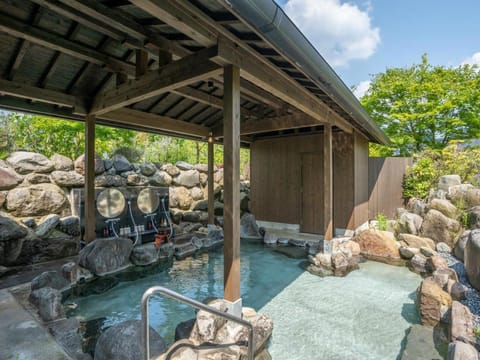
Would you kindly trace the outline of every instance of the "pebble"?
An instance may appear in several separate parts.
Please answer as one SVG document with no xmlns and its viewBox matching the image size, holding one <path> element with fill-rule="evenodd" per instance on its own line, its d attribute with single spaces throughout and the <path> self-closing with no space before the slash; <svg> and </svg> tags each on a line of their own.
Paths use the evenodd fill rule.
<svg viewBox="0 0 480 360">
<path fill-rule="evenodd" d="M 469 308 L 473 316 L 474 328 L 480 327 L 480 292 L 473 288 L 468 280 L 464 264 L 450 253 L 441 252 L 439 255 L 446 259 L 449 267 L 456 271 L 459 279 L 460 283 L 467 287 L 466 296 L 466 300 L 462 300 L 461 303 Z"/>
</svg>

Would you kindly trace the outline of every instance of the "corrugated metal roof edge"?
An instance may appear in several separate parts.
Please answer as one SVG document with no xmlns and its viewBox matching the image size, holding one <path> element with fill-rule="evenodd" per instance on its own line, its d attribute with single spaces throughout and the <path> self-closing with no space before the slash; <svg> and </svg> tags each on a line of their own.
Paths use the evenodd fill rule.
<svg viewBox="0 0 480 360">
<path fill-rule="evenodd" d="M 377 143 L 388 145 L 390 140 L 369 115 L 355 96 L 299 29 L 274 0 L 217 0 L 223 5 L 241 17 L 260 32 L 278 50 L 308 74 L 323 91 L 327 94 L 355 120 L 359 126 L 365 130 Z"/>
</svg>

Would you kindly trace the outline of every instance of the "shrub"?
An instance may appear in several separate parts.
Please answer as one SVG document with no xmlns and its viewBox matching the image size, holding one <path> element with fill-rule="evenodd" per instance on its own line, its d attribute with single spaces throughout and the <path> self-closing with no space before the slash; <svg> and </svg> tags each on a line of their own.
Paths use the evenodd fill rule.
<svg viewBox="0 0 480 360">
<path fill-rule="evenodd" d="M 474 176 L 479 172 L 480 166 L 478 160 L 480 157 L 480 148 L 476 147 L 461 147 L 458 143 L 454 143 L 441 150 L 436 150 L 428 149 L 419 154 L 414 156 L 414 165 L 408 169 L 403 184 L 403 196 L 407 199 L 414 197 L 424 199 L 428 197 L 431 188 L 436 188 L 440 177 L 449 174 L 456 174 L 460 176 L 463 182 L 474 182 Z"/>
</svg>

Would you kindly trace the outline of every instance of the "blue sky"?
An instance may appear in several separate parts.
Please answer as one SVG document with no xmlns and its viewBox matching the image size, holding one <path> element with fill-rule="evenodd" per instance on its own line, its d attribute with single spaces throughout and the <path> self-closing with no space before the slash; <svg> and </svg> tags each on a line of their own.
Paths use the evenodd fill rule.
<svg viewBox="0 0 480 360">
<path fill-rule="evenodd" d="M 276 0 L 316 47 L 349 87 L 355 85 L 359 87 L 359 94 L 368 88 L 368 81 L 372 74 L 383 72 L 387 68 L 408 66 L 420 62 L 422 53 L 427 53 L 431 63 L 436 65 L 455 66 L 465 62 L 480 64 L 480 0 L 319 0 Z"/>
</svg>

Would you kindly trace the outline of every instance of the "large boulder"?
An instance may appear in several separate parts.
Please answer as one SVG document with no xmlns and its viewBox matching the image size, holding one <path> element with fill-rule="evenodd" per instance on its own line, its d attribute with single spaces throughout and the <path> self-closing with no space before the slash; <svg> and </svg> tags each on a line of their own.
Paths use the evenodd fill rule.
<svg viewBox="0 0 480 360">
<path fill-rule="evenodd" d="M 150 184 L 154 186 L 170 186 L 172 183 L 172 177 L 165 171 L 156 171 L 149 179 Z"/>
<path fill-rule="evenodd" d="M 172 177 L 177 176 L 180 172 L 180 171 L 175 165 L 169 164 L 164 164 L 163 166 L 162 164 L 161 170 L 166 172 L 167 173 Z"/>
<path fill-rule="evenodd" d="M 31 292 L 30 297 L 30 302 L 36 306 L 39 314 L 41 318 L 45 321 L 52 321 L 64 317 L 64 309 L 62 303 L 62 295 L 59 290 L 48 287 L 42 287 L 44 288 L 37 289 Z"/>
<path fill-rule="evenodd" d="M 184 187 L 178 187 L 174 188 L 171 188 L 169 194 L 169 203 L 170 207 L 177 208 L 184 210 L 189 210 L 193 202 L 193 200 L 188 189 Z"/>
<path fill-rule="evenodd" d="M 74 165 L 73 161 L 69 158 L 65 156 L 59 154 L 55 154 L 50 157 L 50 159 L 54 165 L 54 169 L 58 171 L 70 171 L 74 169 Z"/>
<path fill-rule="evenodd" d="M 440 343 L 438 334 L 433 328 L 420 325 L 421 324 L 414 324 L 410 329 L 406 338 L 405 348 L 400 359 L 401 360 L 422 360 L 443 359 L 438 344 Z"/>
<path fill-rule="evenodd" d="M 177 161 L 175 164 L 175 166 L 181 170 L 193 170 L 194 168 L 194 166 L 184 161 Z"/>
<path fill-rule="evenodd" d="M 132 165 L 128 159 L 123 155 L 119 154 L 114 154 L 112 158 L 113 163 L 113 167 L 115 168 L 117 172 L 124 172 L 129 171 L 132 169 Z"/>
<path fill-rule="evenodd" d="M 433 250 L 435 249 L 435 242 L 431 239 L 413 235 L 411 234 L 400 234 L 399 236 L 398 234 L 398 239 L 401 244 L 412 248 L 417 248 L 419 249 L 423 247 L 428 247 Z"/>
<path fill-rule="evenodd" d="M 471 230 L 465 230 L 459 238 L 454 248 L 454 255 L 459 259 L 464 262 L 464 252 L 468 239 L 469 239 Z"/>
<path fill-rule="evenodd" d="M 0 190 L 8 190 L 13 188 L 17 186 L 19 182 L 21 182 L 22 179 L 13 169 L 4 167 L 0 167 Z"/>
<path fill-rule="evenodd" d="M 199 176 L 199 172 L 196 170 L 187 170 L 185 171 L 181 171 L 180 174 L 173 179 L 173 183 L 178 186 L 183 186 L 189 188 L 196 187 L 194 186 L 199 186 L 200 182 Z"/>
<path fill-rule="evenodd" d="M 53 162 L 43 155 L 37 153 L 21 151 L 11 153 L 7 158 L 6 161 L 10 166 L 14 168 L 17 173 L 21 174 L 25 174 L 33 172 L 40 173 L 48 173 L 54 170 L 54 166 Z"/>
<path fill-rule="evenodd" d="M 192 198 L 194 201 L 203 200 L 205 195 L 204 194 L 203 190 L 200 187 L 196 186 L 198 187 L 193 187 L 190 191 Z"/>
<path fill-rule="evenodd" d="M 417 235 L 419 232 L 423 222 L 423 218 L 417 214 L 408 212 L 403 212 L 400 216 L 396 224 L 396 230 L 395 228 L 397 234 L 401 234 L 403 233 Z"/>
<path fill-rule="evenodd" d="M 60 221 L 58 225 L 58 229 L 64 233 L 69 235 L 72 236 L 79 236 L 80 234 L 80 218 L 76 216 L 68 216 L 60 219 Z"/>
<path fill-rule="evenodd" d="M 59 223 L 60 222 L 60 218 L 58 215 L 54 214 L 50 214 L 50 215 L 45 216 L 40 222 L 35 230 L 35 234 L 40 237 L 43 238 L 48 237 L 53 231 Z"/>
<path fill-rule="evenodd" d="M 91 356 L 83 353 L 82 344 L 82 339 L 79 332 L 80 324 L 79 320 L 74 317 L 66 319 L 62 319 L 48 324 L 48 329 L 55 339 L 62 347 L 72 359 L 81 360 L 87 360 L 91 359 Z"/>
<path fill-rule="evenodd" d="M 147 163 L 143 163 L 139 164 L 139 166 L 141 174 L 148 177 L 154 175 L 157 170 L 157 168 L 154 163 L 149 162 Z"/>
<path fill-rule="evenodd" d="M 79 187 L 84 185 L 85 181 L 84 176 L 80 174 L 75 171 L 54 171 L 50 174 L 50 178 L 52 182 L 60 186 L 67 187 Z"/>
<path fill-rule="evenodd" d="M 425 202 L 423 200 L 415 198 L 411 198 L 407 203 L 407 207 L 408 211 L 416 214 L 422 217 L 425 215 L 425 211 L 427 206 Z"/>
<path fill-rule="evenodd" d="M 480 206 L 475 206 L 467 210 L 467 225 L 469 229 L 479 229 L 480 227 Z"/>
<path fill-rule="evenodd" d="M 461 179 L 459 175 L 444 175 L 440 177 L 438 185 L 438 189 L 443 191 L 448 192 L 449 188 L 449 187 L 459 185 L 461 184 Z"/>
<path fill-rule="evenodd" d="M 130 186 L 147 186 L 149 183 L 149 179 L 145 176 L 141 174 L 133 173 L 134 174 L 129 174 L 127 177 L 127 185 Z"/>
<path fill-rule="evenodd" d="M 451 296 L 446 292 L 431 278 L 423 280 L 417 292 L 417 308 L 421 318 L 421 323 L 424 325 L 434 327 L 441 321 L 450 306 L 451 306 L 452 302 Z"/>
<path fill-rule="evenodd" d="M 19 187 L 9 191 L 6 201 L 6 208 L 15 216 L 22 216 L 26 217 L 31 216 L 41 216 L 49 214 L 58 214 L 67 206 L 68 202 L 64 192 L 57 185 L 51 184 L 37 184 L 26 187 Z"/>
<path fill-rule="evenodd" d="M 14 220 L 0 215 L 0 265 L 10 265 L 16 261 L 21 252 L 24 239 L 28 232 L 26 228 L 18 224 Z"/>
<path fill-rule="evenodd" d="M 97 342 L 94 355 L 95 360 L 143 360 L 142 325 L 141 320 L 129 320 L 112 326 L 102 333 Z M 153 359 L 159 356 L 167 350 L 167 345 L 163 339 L 151 326 L 149 329 L 150 355 Z"/>
<path fill-rule="evenodd" d="M 430 209 L 434 209 L 439 211 L 444 215 L 450 218 L 455 219 L 457 219 L 456 218 L 458 214 L 458 210 L 450 201 L 442 199 L 433 199 L 430 203 Z"/>
<path fill-rule="evenodd" d="M 453 219 L 447 217 L 439 211 L 434 209 L 429 210 L 424 219 L 421 230 L 421 236 L 431 238 L 435 243 L 441 242 L 445 243 L 451 247 L 454 247 L 456 242 L 458 239 L 459 233 L 461 230 L 461 226 L 459 222 Z"/>
<path fill-rule="evenodd" d="M 144 266 L 152 264 L 158 261 L 159 257 L 159 251 L 154 243 L 146 244 L 134 247 L 132 250 L 130 257 L 131 262 L 135 265 Z"/>
<path fill-rule="evenodd" d="M 57 271 L 45 271 L 39 275 L 34 278 L 31 282 L 31 291 L 36 290 L 41 288 L 48 287 L 53 289 L 62 290 L 70 286 L 70 282 L 66 280 L 64 276 Z"/>
<path fill-rule="evenodd" d="M 39 184 L 44 183 L 51 183 L 51 180 L 49 175 L 48 174 L 36 173 L 31 173 L 25 176 L 23 185 Z"/>
<path fill-rule="evenodd" d="M 464 252 L 465 269 L 469 280 L 473 287 L 480 291 L 480 229 L 478 230 L 471 230 Z"/>
<path fill-rule="evenodd" d="M 261 239 L 262 237 L 259 231 L 259 228 L 256 222 L 255 216 L 252 214 L 246 213 L 241 217 L 240 224 L 240 237 L 243 238 L 252 238 Z"/>
<path fill-rule="evenodd" d="M 456 341 L 448 344 L 448 351 L 446 359 L 449 360 L 477 360 L 479 359 L 477 350 L 471 345 L 460 341 Z"/>
<path fill-rule="evenodd" d="M 404 263 L 400 256 L 399 249 L 392 233 L 384 231 L 369 229 L 355 236 L 354 240 L 360 245 L 361 254 L 368 259 L 394 265 L 399 265 Z"/>
<path fill-rule="evenodd" d="M 133 246 L 133 244 L 131 240 L 127 238 L 119 238 L 114 240 L 98 239 L 89 244 L 81 250 L 79 258 L 79 265 L 87 269 L 93 274 L 100 275 L 111 273 L 126 267 L 130 264 L 129 259 Z"/>
<path fill-rule="evenodd" d="M 119 187 L 126 186 L 127 182 L 127 179 L 119 175 L 102 174 L 102 175 L 97 176 L 95 179 L 95 186 L 98 187 Z"/>
<path fill-rule="evenodd" d="M 100 155 L 99 154 L 95 154 L 94 159 L 94 171 L 96 175 L 103 173 L 105 171 L 105 167 L 104 162 Z M 74 162 L 74 165 L 75 171 L 82 175 L 85 175 L 85 154 L 81 154 Z"/>
<path fill-rule="evenodd" d="M 450 336 L 450 340 L 453 341 L 460 337 L 464 337 L 467 338 L 473 336 L 474 328 L 472 315 L 469 309 L 458 301 L 453 301 L 451 311 Z"/>
</svg>

